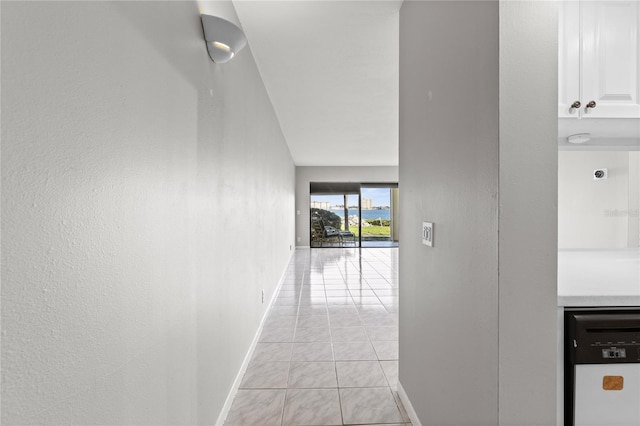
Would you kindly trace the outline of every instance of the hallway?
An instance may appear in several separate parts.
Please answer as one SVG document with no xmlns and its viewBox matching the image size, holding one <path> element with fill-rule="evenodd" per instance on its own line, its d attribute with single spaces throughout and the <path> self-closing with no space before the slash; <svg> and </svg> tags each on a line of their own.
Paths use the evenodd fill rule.
<svg viewBox="0 0 640 426">
<path fill-rule="evenodd" d="M 411 424 L 396 392 L 398 372 L 398 248 L 343 249 L 297 249 L 289 266 L 279 293 L 267 315 L 262 333 L 225 423 L 229 425 L 300 425 Z"/>
</svg>

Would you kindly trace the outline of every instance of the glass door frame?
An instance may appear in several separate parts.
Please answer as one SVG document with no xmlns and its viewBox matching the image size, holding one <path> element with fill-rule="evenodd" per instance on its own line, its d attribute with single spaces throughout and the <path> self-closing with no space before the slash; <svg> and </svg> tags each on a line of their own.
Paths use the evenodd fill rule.
<svg viewBox="0 0 640 426">
<path fill-rule="evenodd" d="M 310 220 L 309 224 L 310 240 L 310 247 L 315 248 L 313 245 L 313 214 L 311 214 L 311 198 L 315 195 L 327 195 L 340 196 L 357 195 L 358 199 L 358 231 L 356 248 L 362 248 L 362 188 L 388 188 L 391 190 L 399 187 L 398 182 L 382 182 L 378 183 L 360 182 L 310 182 L 309 201 Z M 392 194 L 390 194 L 390 228 L 390 239 L 391 243 L 398 242 L 393 236 L 393 225 L 395 220 L 397 220 L 397 215 L 394 211 Z M 345 215 L 344 222 L 345 230 L 349 230 L 349 217 L 348 213 L 349 209 L 349 205 L 342 205 L 345 210 Z M 343 242 L 340 247 L 345 247 Z"/>
<path fill-rule="evenodd" d="M 394 228 L 394 224 L 398 219 L 397 208 L 394 208 L 394 197 L 393 190 L 399 188 L 398 182 L 364 182 L 360 184 L 360 195 L 362 199 L 362 190 L 368 188 L 375 189 L 389 189 L 389 225 L 390 229 L 389 240 L 389 244 L 396 247 L 399 246 L 398 236 L 394 234 L 393 230 Z M 360 229 L 360 247 L 362 247 L 362 233 Z M 360 211 L 360 224 L 362 221 L 362 211 Z M 375 245 L 375 243 L 368 247 L 381 247 Z"/>
<path fill-rule="evenodd" d="M 360 203 L 361 199 L 360 194 L 360 184 L 352 182 L 310 182 L 309 208 L 310 214 L 309 220 L 310 228 L 310 247 L 315 248 L 314 243 L 314 230 L 318 232 L 317 226 L 314 226 L 314 215 L 311 210 L 314 196 L 341 196 L 344 201 L 345 196 L 353 195 L 357 196 L 358 204 L 358 216 L 360 216 Z M 343 207 L 346 211 L 343 220 L 345 231 L 350 231 L 349 227 L 348 202 Z M 359 226 L 357 243 L 354 238 L 355 247 L 360 247 L 360 224 Z M 346 247 L 344 238 L 341 236 L 337 239 L 340 243 L 340 247 Z M 320 237 L 320 247 L 324 247 L 324 242 L 325 234 Z M 324 225 L 321 232 L 324 232 Z M 335 245 L 330 246 L 335 248 Z"/>
</svg>

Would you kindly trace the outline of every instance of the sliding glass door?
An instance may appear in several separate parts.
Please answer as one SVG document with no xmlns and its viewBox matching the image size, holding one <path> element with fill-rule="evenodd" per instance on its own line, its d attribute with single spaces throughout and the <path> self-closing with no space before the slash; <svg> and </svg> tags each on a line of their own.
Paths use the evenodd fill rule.
<svg viewBox="0 0 640 426">
<path fill-rule="evenodd" d="M 310 247 L 336 247 L 355 246 L 359 245 L 357 232 L 352 232 L 354 222 L 359 216 L 359 201 L 360 183 L 311 182 L 310 187 Z"/>
<path fill-rule="evenodd" d="M 310 188 L 310 247 L 389 247 L 398 246 L 398 229 L 397 222 L 398 192 L 397 184 L 326 183 L 316 183 L 312 182 Z"/>
<path fill-rule="evenodd" d="M 361 191 L 361 246 L 364 247 L 392 247 L 398 245 L 398 231 L 397 220 L 398 198 L 398 190 L 397 185 L 385 184 L 361 184 Z"/>
</svg>

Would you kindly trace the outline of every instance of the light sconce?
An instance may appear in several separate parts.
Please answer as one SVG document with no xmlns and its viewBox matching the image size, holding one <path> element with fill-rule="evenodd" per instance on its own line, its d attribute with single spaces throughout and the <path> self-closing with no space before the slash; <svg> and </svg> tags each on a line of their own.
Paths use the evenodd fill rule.
<svg viewBox="0 0 640 426">
<path fill-rule="evenodd" d="M 206 44 L 210 58 L 216 63 L 224 63 L 232 59 L 247 44 L 247 40 L 242 30 L 231 22 L 215 16 L 202 14 L 201 17 Z"/>
</svg>

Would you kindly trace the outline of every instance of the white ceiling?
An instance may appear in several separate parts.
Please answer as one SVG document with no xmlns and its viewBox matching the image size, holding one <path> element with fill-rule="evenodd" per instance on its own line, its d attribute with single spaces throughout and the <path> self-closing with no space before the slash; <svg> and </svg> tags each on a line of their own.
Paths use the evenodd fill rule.
<svg viewBox="0 0 640 426">
<path fill-rule="evenodd" d="M 328 165 L 345 166 L 398 165 L 398 51 L 400 1 L 235 1 L 234 5 L 293 157 L 296 165 L 324 166 Z"/>
</svg>

